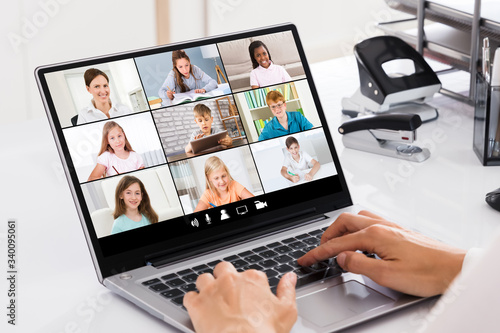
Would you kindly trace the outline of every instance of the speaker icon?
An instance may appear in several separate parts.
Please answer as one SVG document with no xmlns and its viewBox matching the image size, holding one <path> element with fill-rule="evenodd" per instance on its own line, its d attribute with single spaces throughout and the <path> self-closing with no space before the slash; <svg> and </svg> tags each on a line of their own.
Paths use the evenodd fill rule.
<svg viewBox="0 0 500 333">
<path fill-rule="evenodd" d="M 191 221 L 191 225 L 194 227 L 199 227 L 199 223 L 197 219 L 195 217 L 195 219 Z"/>
</svg>

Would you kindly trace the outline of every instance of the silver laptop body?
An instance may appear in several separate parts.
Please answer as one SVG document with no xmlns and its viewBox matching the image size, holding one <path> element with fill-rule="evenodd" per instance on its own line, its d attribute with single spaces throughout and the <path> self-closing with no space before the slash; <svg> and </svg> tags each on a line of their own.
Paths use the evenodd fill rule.
<svg viewBox="0 0 500 333">
<path fill-rule="evenodd" d="M 296 252 L 276 252 L 277 256 L 265 257 L 259 255 L 300 245 L 304 251 L 314 245 L 314 239 L 343 212 L 357 213 L 360 209 L 353 205 L 296 28 L 292 23 L 151 48 L 40 67 L 36 69 L 35 75 L 100 283 L 150 313 L 182 331 L 192 332 L 192 324 L 176 293 L 185 292 L 196 274 L 211 270 L 217 261 L 227 258 L 243 269 L 255 266 L 241 264 L 240 259 L 263 257 L 256 264 L 269 263 Z M 160 90 L 173 70 L 171 56 L 174 51 L 183 49 L 189 56 L 190 62 L 212 78 L 221 72 L 226 76 L 217 84 L 222 94 L 204 102 L 211 107 L 236 108 L 238 112 L 234 120 L 248 144 L 170 163 L 165 156 L 184 147 L 191 133 L 184 125 L 192 121 L 192 111 L 174 114 L 167 108 L 159 107 Z M 333 332 L 363 322 L 423 300 L 381 287 L 366 277 L 349 273 L 327 275 L 323 279 L 297 287 L 299 319 L 293 331 Z M 235 182 L 247 189 L 254 197 L 223 204 L 208 201 L 210 208 L 197 212 L 198 205 L 210 189 L 203 171 L 212 155 L 223 161 Z M 151 207 L 140 212 L 156 211 L 159 222 L 137 227 L 130 221 L 120 227 L 120 221 L 127 218 L 125 213 L 119 216 L 120 186 L 127 176 L 136 177 L 142 182 L 150 198 Z M 312 181 L 293 184 L 280 175 L 286 139 L 291 136 L 298 140 L 302 149 L 322 166 Z M 250 72 L 254 70 L 249 51 L 252 42 L 262 42 L 274 66 L 280 66 L 289 75 L 289 79 L 263 84 L 257 90 L 250 87 Z M 273 114 L 266 104 L 266 94 L 275 90 L 284 96 L 289 119 L 294 118 L 303 127 L 289 128 L 292 133 L 267 131 L 275 136 L 262 138 L 264 128 L 272 125 Z M 137 160 L 136 166 L 113 164 L 112 157 L 122 151 L 119 146 L 103 154 L 101 147 L 103 142 L 111 145 L 112 139 L 105 125 L 113 121 L 115 131 L 124 133 L 133 150 L 126 151 Z M 93 67 L 106 73 L 108 86 L 90 96 L 82 76 Z M 111 118 L 99 118 L 98 103 L 101 97 L 107 104 L 109 95 L 114 111 L 110 110 Z M 107 172 L 94 179 L 89 176 L 101 165 Z M 282 275 L 276 266 L 271 266 L 276 280 Z M 96 110 L 86 106 L 89 99 Z M 237 62 L 246 63 L 238 69 Z"/>
</svg>

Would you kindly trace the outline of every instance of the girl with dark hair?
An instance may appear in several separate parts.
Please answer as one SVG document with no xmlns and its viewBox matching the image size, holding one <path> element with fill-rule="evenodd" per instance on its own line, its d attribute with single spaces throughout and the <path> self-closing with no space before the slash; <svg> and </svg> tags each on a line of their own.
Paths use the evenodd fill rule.
<svg viewBox="0 0 500 333">
<path fill-rule="evenodd" d="M 217 82 L 195 65 L 191 64 L 190 59 L 184 50 L 172 51 L 172 62 L 173 68 L 169 73 L 165 81 L 159 91 L 159 95 L 162 100 L 162 104 L 166 105 L 168 100 L 173 100 L 176 93 L 182 93 L 190 91 L 194 91 L 196 93 L 204 93 L 215 89 L 218 87 Z"/>
<path fill-rule="evenodd" d="M 100 120 L 107 119 L 132 113 L 132 112 L 128 106 L 118 103 L 112 103 L 110 96 L 109 76 L 102 71 L 96 68 L 90 68 L 85 71 L 84 75 L 84 79 L 87 91 L 92 95 L 92 99 L 88 106 L 82 109 L 78 114 L 77 125 Z"/>
<path fill-rule="evenodd" d="M 121 232 L 152 224 L 157 223 L 159 218 L 158 215 L 151 206 L 150 199 L 143 183 L 138 178 L 131 176 L 124 176 L 118 184 L 115 193 L 115 210 L 113 216 L 115 220 L 112 229 L 112 234 Z"/>
<path fill-rule="evenodd" d="M 249 54 L 252 62 L 253 68 L 250 74 L 250 84 L 252 89 L 281 83 L 291 81 L 291 77 L 282 66 L 276 65 L 272 62 L 270 53 L 266 45 L 262 41 L 256 40 L 249 45 Z"/>
</svg>

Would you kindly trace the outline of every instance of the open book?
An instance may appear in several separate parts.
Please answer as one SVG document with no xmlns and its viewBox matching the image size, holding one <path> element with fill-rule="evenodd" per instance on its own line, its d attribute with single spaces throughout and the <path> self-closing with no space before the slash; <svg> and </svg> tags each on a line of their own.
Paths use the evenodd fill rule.
<svg viewBox="0 0 500 333">
<path fill-rule="evenodd" d="M 192 90 L 187 92 L 181 93 L 176 93 L 174 94 L 174 98 L 172 102 L 172 104 L 176 105 L 190 102 L 209 98 L 213 97 L 215 95 L 211 92 L 201 93 L 196 93 Z"/>
</svg>

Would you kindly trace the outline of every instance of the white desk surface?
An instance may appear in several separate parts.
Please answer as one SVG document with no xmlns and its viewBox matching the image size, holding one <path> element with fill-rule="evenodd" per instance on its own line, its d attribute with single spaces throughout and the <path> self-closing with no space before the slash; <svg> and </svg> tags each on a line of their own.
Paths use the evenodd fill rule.
<svg viewBox="0 0 500 333">
<path fill-rule="evenodd" d="M 23 123 L 0 125 L 1 164 L 4 186 L 0 195 L 0 256 L 4 258 L 0 263 L 6 273 L 6 222 L 8 218 L 16 218 L 18 222 L 18 269 L 17 328 L 7 325 L 3 309 L 0 323 L 1 331 L 16 332 L 176 332 L 173 328 L 111 293 L 98 283 L 66 181 L 60 167 L 60 162 L 47 120 L 39 119 Z M 354 202 L 382 214 L 403 225 L 454 245 L 466 248 L 483 245 L 500 224 L 500 213 L 490 208 L 483 199 L 487 192 L 500 187 L 500 171 L 498 167 L 482 167 L 472 149 L 472 133 L 473 111 L 471 107 L 438 95 L 432 103 L 440 109 L 440 118 L 422 126 L 418 131 L 419 143 L 432 149 L 430 159 L 422 163 L 414 163 L 343 148 L 337 129 L 340 123 L 340 99 L 351 95 L 359 84 L 355 60 L 351 56 L 312 65 L 313 74 Z M 346 332 L 417 332 L 427 323 L 425 316 L 430 311 L 430 303 L 424 303 L 353 328 Z M 6 279 L 1 278 L 0 289 L 5 303 L 7 286 Z M 465 78 L 451 81 L 459 87 L 464 87 L 469 80 Z"/>
</svg>

